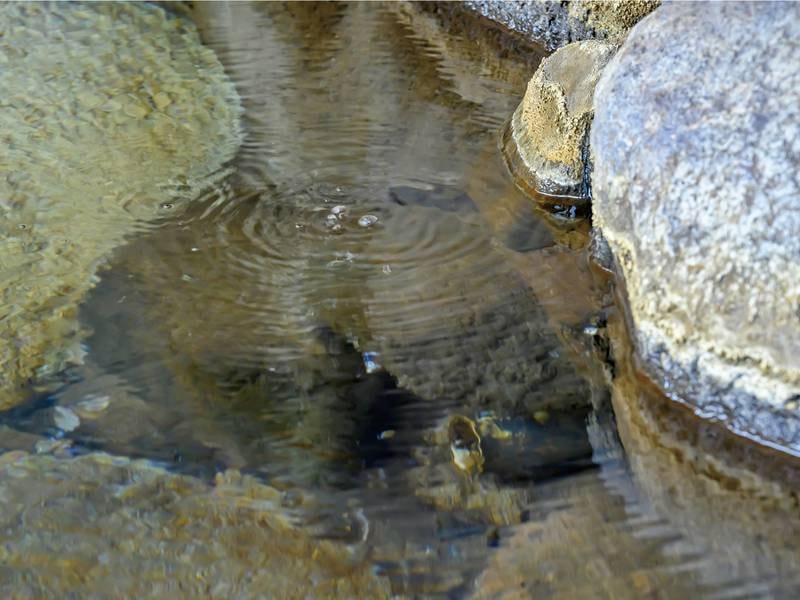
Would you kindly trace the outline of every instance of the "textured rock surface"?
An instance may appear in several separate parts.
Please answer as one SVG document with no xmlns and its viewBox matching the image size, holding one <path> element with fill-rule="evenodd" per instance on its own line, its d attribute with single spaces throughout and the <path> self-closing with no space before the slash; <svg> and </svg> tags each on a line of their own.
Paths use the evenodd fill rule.
<svg viewBox="0 0 800 600">
<path fill-rule="evenodd" d="M 603 68 L 613 56 L 616 46 L 603 41 L 589 40 L 571 44 L 560 49 L 542 62 L 528 85 L 525 96 L 512 117 L 509 144 L 513 144 L 513 149 L 506 148 L 507 153 L 515 151 L 521 160 L 519 165 L 512 160 L 512 169 L 524 171 L 515 175 L 529 181 L 531 187 L 541 193 L 550 195 L 583 197 L 588 195 L 585 177 L 586 140 L 593 113 L 592 103 L 594 90 Z"/>
<path fill-rule="evenodd" d="M 604 71 L 595 93 L 595 119 L 592 129 L 594 216 L 618 259 L 626 281 L 638 349 L 649 371 L 667 392 L 691 402 L 704 417 L 721 420 L 739 432 L 800 453 L 800 429 L 796 415 L 800 376 L 800 182 L 797 174 L 800 163 L 800 25 L 800 7 L 787 3 L 672 3 L 659 9 L 632 31 L 625 45 Z"/>
<path fill-rule="evenodd" d="M 98 597 L 177 597 L 184 598 L 279 597 L 384 598 L 390 595 L 387 582 L 378 578 L 346 545 L 314 539 L 307 530 L 296 525 L 294 515 L 305 501 L 295 495 L 288 504 L 286 494 L 233 471 L 218 474 L 213 486 L 194 478 L 175 475 L 144 462 L 97 453 L 75 459 L 62 459 L 16 451 L 0 455 L 0 494 L 4 503 L 0 541 L 0 590 L 6 598 L 63 597 L 71 595 Z"/>
<path fill-rule="evenodd" d="M 0 148 L 0 232 L 2 247 L 0 268 L 0 408 L 17 402 L 22 387 L 35 377 L 59 371 L 66 363 L 80 358 L 81 335 L 76 319 L 77 305 L 92 286 L 97 265 L 129 235 L 192 198 L 207 185 L 238 147 L 239 98 L 213 53 L 202 45 L 192 24 L 169 16 L 159 7 L 136 4 L 34 4 L 12 3 L 0 7 L 0 129 L 3 133 Z"/>
<path fill-rule="evenodd" d="M 527 0 L 512 2 L 500 0 L 468 0 L 464 3 L 467 8 L 522 34 L 552 50 L 574 41 L 589 39 L 606 39 L 613 42 L 619 42 L 636 22 L 657 7 L 660 0 L 575 0 L 558 2 L 547 0 Z"/>
</svg>

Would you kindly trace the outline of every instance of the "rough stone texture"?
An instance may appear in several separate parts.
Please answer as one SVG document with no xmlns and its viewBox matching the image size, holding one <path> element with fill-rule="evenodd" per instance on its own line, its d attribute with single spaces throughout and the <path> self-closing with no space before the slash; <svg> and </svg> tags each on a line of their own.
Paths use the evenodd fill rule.
<svg viewBox="0 0 800 600">
<path fill-rule="evenodd" d="M 160 8 L 142 4 L 8 3 L 0 7 L 0 161 L 0 239 L 0 407 L 5 408 L 19 401 L 21 389 L 36 377 L 56 372 L 81 358 L 81 332 L 76 319 L 77 306 L 95 281 L 96 266 L 131 234 L 195 197 L 200 189 L 210 184 L 239 146 L 239 98 L 214 54 L 202 45 L 192 24 L 169 16 Z"/>
<path fill-rule="evenodd" d="M 660 9 L 633 29 L 625 45 L 604 71 L 595 93 L 595 118 L 591 133 L 595 225 L 601 228 L 615 254 L 625 278 L 638 348 L 647 369 L 669 394 L 694 404 L 700 415 L 725 422 L 737 432 L 800 453 L 800 427 L 796 414 L 800 377 L 800 181 L 797 170 L 800 163 L 800 32 L 798 4 L 672 3 Z"/>
<path fill-rule="evenodd" d="M 622 41 L 630 29 L 640 20 L 655 9 L 660 4 L 660 0 L 573 0 L 568 3 L 568 13 L 570 17 L 581 23 L 591 31 L 595 37 L 616 42 Z"/>
<path fill-rule="evenodd" d="M 213 486 L 194 478 L 172 474 L 148 463 L 98 453 L 74 459 L 29 454 L 19 451 L 0 454 L 0 495 L 4 504 L 0 542 L 0 590 L 5 598 L 81 597 L 272 598 L 389 598 L 388 582 L 376 576 L 359 555 L 357 547 L 313 538 L 307 527 L 298 526 L 297 512 L 306 509 L 304 496 L 291 496 L 232 470 L 218 474 Z"/>
<path fill-rule="evenodd" d="M 532 187 L 541 193 L 550 195 L 583 197 L 588 195 L 585 179 L 585 142 L 593 114 L 592 103 L 594 90 L 603 68 L 614 54 L 616 47 L 604 41 L 589 40 L 571 44 L 560 49 L 542 62 L 528 85 L 525 96 L 511 119 L 511 140 L 522 162 L 519 167 L 527 172 L 517 175 L 529 180 Z"/>
<path fill-rule="evenodd" d="M 501 0 L 468 0 L 463 3 L 467 8 L 503 25 L 543 45 L 551 51 L 571 42 L 589 39 L 605 39 L 617 43 L 621 41 L 632 26 L 659 5 L 659 0 L 577 0 L 556 2 L 551 0 L 528 0 L 512 2 Z"/>
</svg>

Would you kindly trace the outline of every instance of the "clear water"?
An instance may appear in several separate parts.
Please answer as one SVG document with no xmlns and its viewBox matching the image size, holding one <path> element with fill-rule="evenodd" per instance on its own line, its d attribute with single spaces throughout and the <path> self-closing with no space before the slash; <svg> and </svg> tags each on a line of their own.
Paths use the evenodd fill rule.
<svg viewBox="0 0 800 600">
<path fill-rule="evenodd" d="M 669 431 L 661 442 L 632 411 L 613 405 L 628 419 L 619 436 L 604 375 L 604 349 L 595 332 L 613 312 L 605 283 L 588 267 L 586 219 L 567 219 L 537 209 L 516 189 L 502 162 L 497 141 L 542 53 L 461 21 L 442 27 L 451 16 L 381 4 L 198 4 L 192 13 L 205 43 L 216 52 L 243 100 L 245 138 L 227 176 L 186 206 L 163 205 L 158 220 L 142 226 L 103 264 L 98 283 L 80 306 L 85 362 L 38 382 L 25 402 L 4 414 L 0 446 L 56 453 L 62 465 L 100 452 L 143 460 L 204 486 L 223 473 L 243 473 L 288 497 L 310 497 L 314 502 L 291 513 L 296 534 L 327 541 L 397 595 L 419 597 L 789 597 L 797 588 L 797 553 L 789 532 L 799 529 L 793 493 L 759 479 L 734 486 L 710 467 L 694 467 L 681 432 Z M 63 585 L 64 569 L 0 571 L 10 590 L 134 590 L 187 593 L 177 570 L 171 588 L 135 575 L 140 558 L 134 548 L 116 578 Z M 235 587 L 209 596 L 281 595 L 276 571 L 264 570 L 257 586 L 221 557 L 216 578 Z M 484 466 L 465 471 L 454 460 L 454 420 L 458 415 L 476 424 Z M 320 581 L 305 583 L 301 562 L 317 559 L 298 550 L 296 594 L 320 595 Z M 27 534 L 25 524 L 8 530 L 7 546 Z M 152 511 L 139 515 L 142 529 L 161 522 Z M 66 484 L 60 504 L 82 496 Z M 353 577 L 353 596 L 372 597 Z"/>
</svg>

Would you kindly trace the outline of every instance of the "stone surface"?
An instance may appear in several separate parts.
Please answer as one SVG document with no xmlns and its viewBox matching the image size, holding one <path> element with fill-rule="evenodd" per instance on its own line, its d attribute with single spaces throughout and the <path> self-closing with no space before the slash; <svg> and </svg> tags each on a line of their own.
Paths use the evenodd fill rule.
<svg viewBox="0 0 800 600">
<path fill-rule="evenodd" d="M 638 349 L 647 370 L 671 396 L 691 403 L 702 416 L 724 422 L 736 431 L 796 453 L 800 452 L 800 429 L 796 407 L 800 384 L 800 184 L 797 173 L 800 162 L 800 24 L 797 4 L 672 3 L 661 8 L 637 26 L 603 74 L 595 92 L 595 118 L 591 133 L 593 163 L 594 223 L 600 227 L 613 250 L 625 279 Z"/>
<path fill-rule="evenodd" d="M 521 161 L 509 160 L 513 171 L 524 171 L 515 175 L 529 181 L 530 186 L 541 194 L 559 196 L 588 197 L 585 160 L 587 156 L 585 144 L 593 113 L 592 103 L 594 90 L 603 68 L 613 56 L 616 46 L 602 41 L 590 40 L 571 44 L 560 49 L 542 62 L 528 85 L 524 98 L 512 117 L 508 143 L 513 145 L 506 153 L 516 151 Z"/>
<path fill-rule="evenodd" d="M 498 0 L 467 0 L 464 4 L 469 9 L 494 21 L 543 45 L 549 50 L 553 50 L 571 42 L 589 39 L 605 39 L 616 43 L 620 42 L 635 23 L 658 6 L 660 0 L 575 0 L 558 2 L 546 0 L 528 0 L 513 2 Z"/>
<path fill-rule="evenodd" d="M 11 3 L 0 7 L 0 108 L 0 170 L 0 237 L 2 241 L 0 276 L 0 409 L 17 403 L 24 387 L 33 379 L 56 372 L 81 359 L 82 332 L 76 320 L 77 306 L 96 280 L 96 267 L 127 237 L 190 200 L 211 183 L 238 148 L 240 107 L 237 94 L 214 54 L 202 45 L 193 24 L 167 15 L 161 8 L 142 4 L 35 4 Z"/>
<path fill-rule="evenodd" d="M 0 454 L 0 494 L 4 502 L 0 540 L 0 590 L 6 598 L 70 597 L 133 597 L 224 598 L 239 597 L 308 598 L 389 598 L 389 583 L 375 575 L 353 546 L 318 539 L 298 523 L 297 512 L 310 508 L 301 494 L 291 496 L 232 470 L 218 474 L 213 484 L 171 473 L 147 463 L 99 453 L 73 459 L 60 459 L 18 451 Z"/>
</svg>

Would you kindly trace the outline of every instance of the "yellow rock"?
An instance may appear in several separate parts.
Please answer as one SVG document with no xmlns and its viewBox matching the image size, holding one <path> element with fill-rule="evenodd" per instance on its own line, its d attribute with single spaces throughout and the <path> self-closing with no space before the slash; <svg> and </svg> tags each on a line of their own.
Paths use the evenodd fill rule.
<svg viewBox="0 0 800 600">
<path fill-rule="evenodd" d="M 0 182 L 0 410 L 19 402 L 22 388 L 36 378 L 59 371 L 82 356 L 78 345 L 83 334 L 75 318 L 79 304 L 96 279 L 95 270 L 115 247 L 157 215 L 162 203 L 192 200 L 201 189 L 220 176 L 220 167 L 234 155 L 241 138 L 239 122 L 241 110 L 235 91 L 212 51 L 202 45 L 193 24 L 169 15 L 158 6 L 143 3 L 43 4 L 6 3 L 0 6 L 0 62 L 0 89 L 4 89 L 0 125 L 5 140 L 0 145 L 0 168 L 7 175 Z M 157 93 L 156 107 L 174 104 L 182 116 L 180 123 L 149 119 L 149 109 L 141 99 L 142 89 L 169 89 L 171 93 Z M 171 183 L 178 179 L 188 183 L 178 191 Z M 214 98 L 213 110 L 203 99 Z"/>
</svg>

